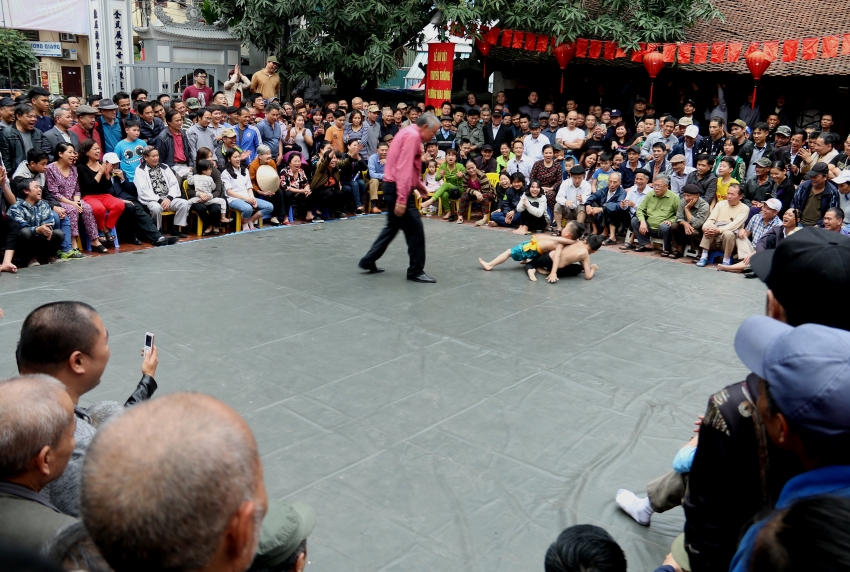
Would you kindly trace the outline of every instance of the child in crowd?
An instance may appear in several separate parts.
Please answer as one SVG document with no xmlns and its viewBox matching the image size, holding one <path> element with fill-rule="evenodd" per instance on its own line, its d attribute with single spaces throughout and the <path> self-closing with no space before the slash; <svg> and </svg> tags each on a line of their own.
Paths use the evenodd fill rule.
<svg viewBox="0 0 850 572">
<path fill-rule="evenodd" d="M 449 148 L 446 152 L 446 161 L 436 169 L 435 179 L 444 183 L 432 194 L 431 198 L 425 201 L 420 205 L 421 209 L 426 209 L 435 203 L 439 200 L 445 213 L 442 219 L 449 220 L 453 215 L 450 210 L 450 200 L 459 198 L 462 185 L 460 174 L 464 172 L 465 167 L 458 163 L 458 154 L 456 150 Z"/>
<path fill-rule="evenodd" d="M 210 196 L 205 202 L 208 204 L 218 204 L 221 210 L 221 214 L 220 223 L 225 224 L 230 223 L 230 219 L 226 217 L 227 209 L 227 204 L 225 199 L 221 197 L 213 197 L 213 193 L 217 185 L 212 177 L 213 166 L 212 162 L 206 159 L 202 159 L 197 162 L 197 169 L 200 174 L 194 174 L 190 173 L 187 180 L 189 185 L 195 188 L 196 194 L 187 201 L 190 205 L 201 201 L 201 194 Z M 204 231 L 210 230 L 211 228 Z"/>
<path fill-rule="evenodd" d="M 543 193 L 540 183 L 536 180 L 532 180 L 529 185 L 528 192 L 523 194 L 517 206 L 516 211 L 522 213 L 521 218 L 522 223 L 518 229 L 511 232 L 515 234 L 526 234 L 532 231 L 541 232 L 550 225 L 550 220 L 547 207 L 547 199 Z"/>
<path fill-rule="evenodd" d="M 436 192 L 440 188 L 441 184 L 436 178 L 437 162 L 435 159 L 430 159 L 427 164 L 427 169 L 423 176 L 423 180 L 429 196 Z M 428 215 L 436 211 L 435 206 L 431 205 L 422 208 L 422 214 Z M 413 190 L 414 194 L 417 199 L 422 199 L 422 194 L 417 190 Z"/>
<path fill-rule="evenodd" d="M 136 171 L 140 164 L 144 150 L 147 144 L 144 140 L 139 139 L 140 133 L 140 123 L 135 119 L 131 117 L 123 121 L 126 133 L 126 138 L 120 141 L 115 147 L 114 152 L 119 156 L 121 170 L 123 171 L 128 182 L 133 183 Z"/>
<path fill-rule="evenodd" d="M 608 185 L 608 178 L 614 171 L 612 168 L 612 155 L 607 152 L 603 152 L 599 158 L 599 168 L 596 169 L 592 176 L 591 183 L 591 188 L 593 193 L 601 189 L 607 189 Z"/>
</svg>

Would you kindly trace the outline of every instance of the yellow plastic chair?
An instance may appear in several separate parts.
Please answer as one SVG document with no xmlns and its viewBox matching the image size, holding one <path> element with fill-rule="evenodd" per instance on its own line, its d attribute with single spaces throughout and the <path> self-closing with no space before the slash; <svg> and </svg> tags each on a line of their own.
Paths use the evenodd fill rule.
<svg viewBox="0 0 850 572">
<path fill-rule="evenodd" d="M 197 212 L 190 210 L 190 216 L 194 215 L 196 219 L 197 233 L 198 238 L 203 236 L 203 224 L 201 219 Z M 183 180 L 183 186 L 184 194 L 188 195 L 188 180 Z"/>
</svg>

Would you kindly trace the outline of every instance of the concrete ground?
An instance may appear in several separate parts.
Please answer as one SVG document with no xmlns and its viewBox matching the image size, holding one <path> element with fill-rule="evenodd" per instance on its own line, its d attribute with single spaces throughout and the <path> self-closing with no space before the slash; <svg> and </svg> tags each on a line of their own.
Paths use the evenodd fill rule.
<svg viewBox="0 0 850 572">
<path fill-rule="evenodd" d="M 379 276 L 362 273 L 355 265 L 385 222 L 382 216 L 274 229 L 23 270 L 0 276 L 0 376 L 15 375 L 14 351 L 22 319 L 38 304 L 71 298 L 94 304 L 109 329 L 112 358 L 101 385 L 82 401 L 124 400 L 138 381 L 144 332 L 154 332 L 159 350 L 159 396 L 178 391 L 208 392 L 230 404 L 248 420 L 260 444 L 270 498 L 307 501 L 319 517 L 308 547 L 312 571 L 435 570 L 496 571 L 541 570 L 546 549 L 564 527 L 588 522 L 605 527 L 625 549 L 630 570 L 651 570 L 661 562 L 683 523 L 681 508 L 655 517 L 649 528 L 639 526 L 617 508 L 613 497 L 620 486 L 643 494 L 647 481 L 669 470 L 676 451 L 690 436 L 694 418 L 703 412 L 709 395 L 746 374 L 733 349 L 734 332 L 745 317 L 763 312 L 763 283 L 652 256 L 637 256 L 610 249 L 593 255 L 600 268 L 592 282 L 579 278 L 532 283 L 514 261 L 486 273 L 476 262 L 479 256 L 489 260 L 523 239 L 508 233 L 426 220 L 428 271 L 439 283 L 430 285 L 405 281 L 406 247 L 400 235 L 379 264 L 388 270 Z"/>
</svg>

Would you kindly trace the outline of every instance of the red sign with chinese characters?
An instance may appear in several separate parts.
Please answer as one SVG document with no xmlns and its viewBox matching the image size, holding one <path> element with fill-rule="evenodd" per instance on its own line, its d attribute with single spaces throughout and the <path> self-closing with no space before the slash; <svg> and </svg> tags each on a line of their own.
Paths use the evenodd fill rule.
<svg viewBox="0 0 850 572">
<path fill-rule="evenodd" d="M 425 106 L 433 105 L 438 110 L 442 101 L 451 101 L 451 95 L 455 44 L 451 43 L 430 43 L 428 47 L 428 60 L 425 81 Z"/>
</svg>

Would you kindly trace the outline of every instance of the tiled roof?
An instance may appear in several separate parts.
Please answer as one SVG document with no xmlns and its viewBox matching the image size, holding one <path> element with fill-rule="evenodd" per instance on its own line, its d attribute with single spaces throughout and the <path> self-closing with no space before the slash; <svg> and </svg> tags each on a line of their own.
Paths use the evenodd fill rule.
<svg viewBox="0 0 850 572">
<path fill-rule="evenodd" d="M 219 29 L 211 26 L 196 27 L 175 25 L 170 25 L 162 24 L 157 22 L 152 25 L 150 29 L 163 34 L 186 38 L 208 40 L 217 40 L 232 41 L 236 39 L 228 31 Z"/>
<path fill-rule="evenodd" d="M 715 0 L 715 6 L 725 15 L 725 22 L 713 21 L 700 23 L 686 33 L 686 42 L 743 42 L 745 48 L 751 42 L 809 38 L 850 33 L 850 15 L 846 1 L 830 0 Z M 840 44 L 838 57 L 825 59 L 818 53 L 817 59 L 803 61 L 801 57 L 802 41 L 797 54 L 797 62 L 781 62 L 782 47 L 780 43 L 780 58 L 771 63 L 765 75 L 769 76 L 826 75 L 850 75 L 850 55 L 842 57 Z M 743 54 L 738 62 L 721 64 L 681 65 L 681 69 L 732 72 L 749 74 Z"/>
</svg>

